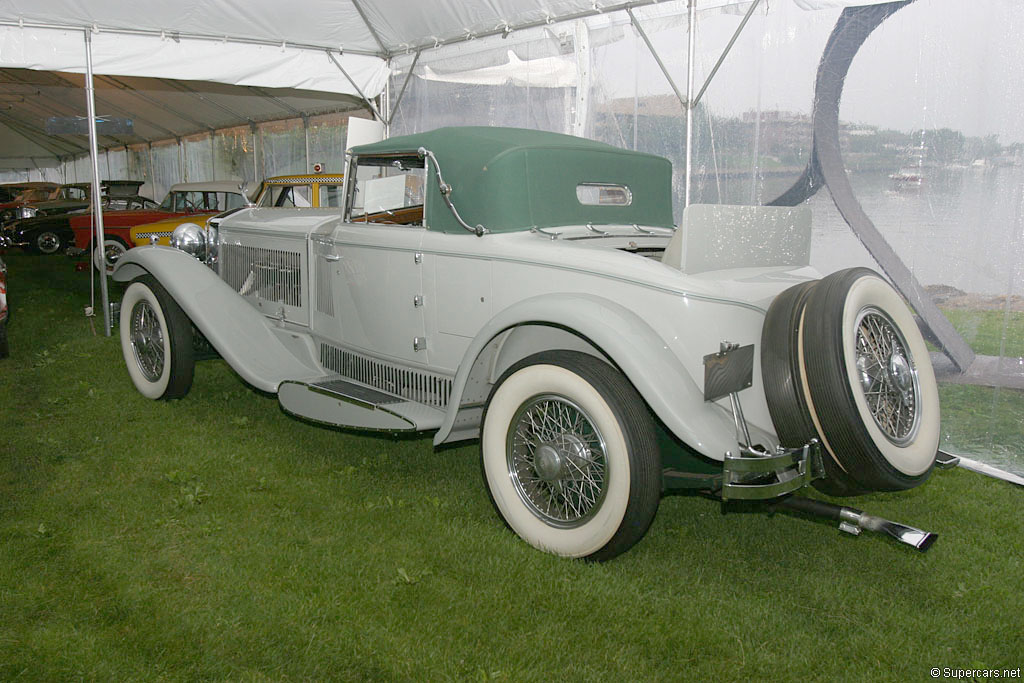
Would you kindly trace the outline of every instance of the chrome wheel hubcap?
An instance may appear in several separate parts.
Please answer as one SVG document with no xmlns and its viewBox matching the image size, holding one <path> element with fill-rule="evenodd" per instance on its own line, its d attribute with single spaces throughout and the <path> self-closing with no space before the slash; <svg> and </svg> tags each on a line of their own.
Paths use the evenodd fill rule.
<svg viewBox="0 0 1024 683">
<path fill-rule="evenodd" d="M 600 507 L 607 490 L 607 459 L 604 439 L 589 416 L 576 404 L 564 397 L 553 395 L 541 395 L 533 398 L 523 404 L 512 419 L 506 445 L 507 465 L 511 479 L 521 500 L 534 515 L 549 525 L 566 528 L 580 526 L 592 517 Z"/>
<path fill-rule="evenodd" d="M 155 382 L 159 380 L 163 372 L 164 364 L 164 353 L 163 332 L 153 307 L 146 301 L 139 301 L 133 306 L 130 322 L 130 340 L 139 369 L 148 381 Z"/>
<path fill-rule="evenodd" d="M 46 253 L 50 253 L 56 250 L 59 243 L 57 236 L 52 233 L 44 233 L 38 238 L 37 245 L 42 252 Z"/>
<path fill-rule="evenodd" d="M 920 390 L 917 370 L 913 365 L 905 338 L 890 317 L 877 308 L 871 307 L 862 310 L 857 320 L 855 345 L 858 382 L 876 424 L 889 441 L 897 445 L 904 445 L 914 439 L 920 422 Z"/>
</svg>

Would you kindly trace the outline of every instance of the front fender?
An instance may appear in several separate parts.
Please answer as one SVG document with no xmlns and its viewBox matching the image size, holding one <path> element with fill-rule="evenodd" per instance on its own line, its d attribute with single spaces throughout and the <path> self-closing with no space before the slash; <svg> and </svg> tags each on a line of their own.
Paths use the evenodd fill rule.
<svg viewBox="0 0 1024 683">
<path fill-rule="evenodd" d="M 112 276 L 116 281 L 127 282 L 147 273 L 155 277 L 181 307 L 195 325 L 225 360 L 245 381 L 264 391 L 275 392 L 283 380 L 321 375 L 305 336 L 284 329 L 280 322 L 266 317 L 255 309 L 211 270 L 193 257 L 177 249 L 159 246 L 146 246 L 131 249 L 119 259 Z"/>
<path fill-rule="evenodd" d="M 489 321 L 474 339 L 463 358 L 453 382 L 451 408 L 434 440 L 435 444 L 443 443 L 453 428 L 460 400 L 475 361 L 488 343 L 503 331 L 521 324 L 548 324 L 568 329 L 584 337 L 614 361 L 669 430 L 694 449 L 715 460 L 722 460 L 726 451 L 736 451 L 735 425 L 730 414 L 715 404 L 704 402 L 703 393 L 665 342 L 642 318 L 621 305 L 593 295 L 575 294 L 545 295 L 523 300 L 505 309 Z"/>
</svg>

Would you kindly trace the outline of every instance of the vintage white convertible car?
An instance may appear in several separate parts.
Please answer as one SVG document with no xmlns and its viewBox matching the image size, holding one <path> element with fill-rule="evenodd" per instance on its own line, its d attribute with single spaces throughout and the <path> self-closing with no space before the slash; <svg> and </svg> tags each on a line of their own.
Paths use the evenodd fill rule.
<svg viewBox="0 0 1024 683">
<path fill-rule="evenodd" d="M 118 262 L 114 279 L 129 282 L 120 312 L 121 343 L 129 374 L 139 391 L 153 399 L 182 397 L 192 385 L 194 336 L 201 335 L 247 383 L 277 395 L 284 410 L 310 421 L 369 430 L 434 432 L 434 444 L 480 438 L 484 479 L 496 509 L 509 527 L 534 546 L 565 556 L 606 560 L 633 546 L 651 525 L 663 491 L 675 488 L 705 489 L 725 499 L 776 499 L 811 483 L 830 494 L 901 490 L 923 483 L 936 463 L 940 406 L 928 352 L 909 309 L 882 277 L 867 269 L 844 270 L 822 278 L 809 267 L 810 221 L 807 209 L 700 205 L 687 207 L 679 230 L 673 226 L 670 162 L 662 158 L 559 134 L 500 128 L 447 128 L 350 149 L 343 210 L 249 208 L 212 222 L 209 234 L 191 224 L 177 228 L 172 247 L 138 246 Z"/>
</svg>

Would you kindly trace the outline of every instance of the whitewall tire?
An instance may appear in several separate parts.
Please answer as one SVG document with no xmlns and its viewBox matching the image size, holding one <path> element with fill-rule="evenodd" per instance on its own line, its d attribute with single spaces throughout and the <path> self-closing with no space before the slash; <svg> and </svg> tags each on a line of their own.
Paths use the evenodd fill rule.
<svg viewBox="0 0 1024 683">
<path fill-rule="evenodd" d="M 535 547 L 561 556 L 599 560 L 609 559 L 632 547 L 646 532 L 656 513 L 660 496 L 660 462 L 652 419 L 639 395 L 623 375 L 604 361 L 578 352 L 554 351 L 534 355 L 512 366 L 493 387 L 484 415 L 481 443 L 481 460 L 485 482 L 497 512 L 514 532 Z"/>
<path fill-rule="evenodd" d="M 911 313 L 897 292 L 881 277 L 865 267 L 836 272 L 816 284 L 808 299 L 801 331 L 802 382 L 810 412 L 829 452 L 858 483 L 870 490 L 890 491 L 910 488 L 924 482 L 934 466 L 940 432 L 940 412 L 937 386 L 927 347 Z"/>
<path fill-rule="evenodd" d="M 122 301 L 119 322 L 122 351 L 126 366 L 133 383 L 140 393 L 151 399 L 169 399 L 182 397 L 188 393 L 194 377 L 194 360 L 191 322 L 175 301 L 153 277 L 146 275 L 135 280 L 127 289 Z"/>
<path fill-rule="evenodd" d="M 112 272 L 116 263 L 127 251 L 128 247 L 118 239 L 114 238 L 105 238 L 103 248 L 94 248 L 93 253 L 93 258 L 94 266 L 99 270 L 105 269 L 108 273 Z"/>
</svg>

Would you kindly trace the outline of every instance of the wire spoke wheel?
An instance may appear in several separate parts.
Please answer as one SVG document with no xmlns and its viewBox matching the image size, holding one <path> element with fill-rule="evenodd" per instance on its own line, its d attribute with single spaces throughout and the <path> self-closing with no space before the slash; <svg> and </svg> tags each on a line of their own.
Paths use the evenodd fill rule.
<svg viewBox="0 0 1024 683">
<path fill-rule="evenodd" d="M 869 307 L 861 311 L 856 327 L 856 365 L 860 379 L 860 384 L 874 421 L 885 436 L 896 445 L 906 444 L 914 438 L 920 421 L 920 389 L 917 370 L 912 363 L 906 340 L 891 318 L 877 308 Z"/>
<path fill-rule="evenodd" d="M 520 498 L 534 514 L 549 524 L 570 528 L 586 522 L 599 507 L 606 492 L 607 455 L 604 440 L 591 419 L 578 405 L 561 396 L 543 395 L 523 404 L 514 416 L 507 444 L 508 469 Z"/>
<path fill-rule="evenodd" d="M 137 390 L 150 399 L 164 399 L 181 398 L 187 394 L 193 381 L 195 357 L 191 322 L 173 298 L 152 275 L 144 275 L 130 284 L 122 300 L 119 323 L 123 358 L 130 377 Z"/>
<path fill-rule="evenodd" d="M 152 382 L 159 380 L 163 372 L 164 362 L 164 334 L 154 310 L 146 300 L 140 300 L 133 308 L 131 314 L 130 335 L 131 345 L 140 370 L 147 379 Z"/>
<path fill-rule="evenodd" d="M 827 455 L 862 489 L 870 491 L 893 491 L 909 489 L 924 482 L 933 468 L 940 435 L 940 410 L 938 392 L 926 345 L 912 314 L 899 294 L 875 272 L 862 268 L 853 268 L 833 273 L 815 284 L 808 298 L 800 331 L 800 349 L 803 359 L 800 378 L 806 404 Z"/>
<path fill-rule="evenodd" d="M 534 547 L 562 556 L 598 561 L 610 559 L 630 548 L 642 538 L 656 514 L 661 491 L 661 465 L 654 425 L 642 399 L 624 375 L 605 361 L 576 351 L 554 350 L 533 354 L 512 365 L 500 376 L 489 396 L 483 417 L 481 448 L 482 473 L 493 505 L 507 526 Z"/>
</svg>

